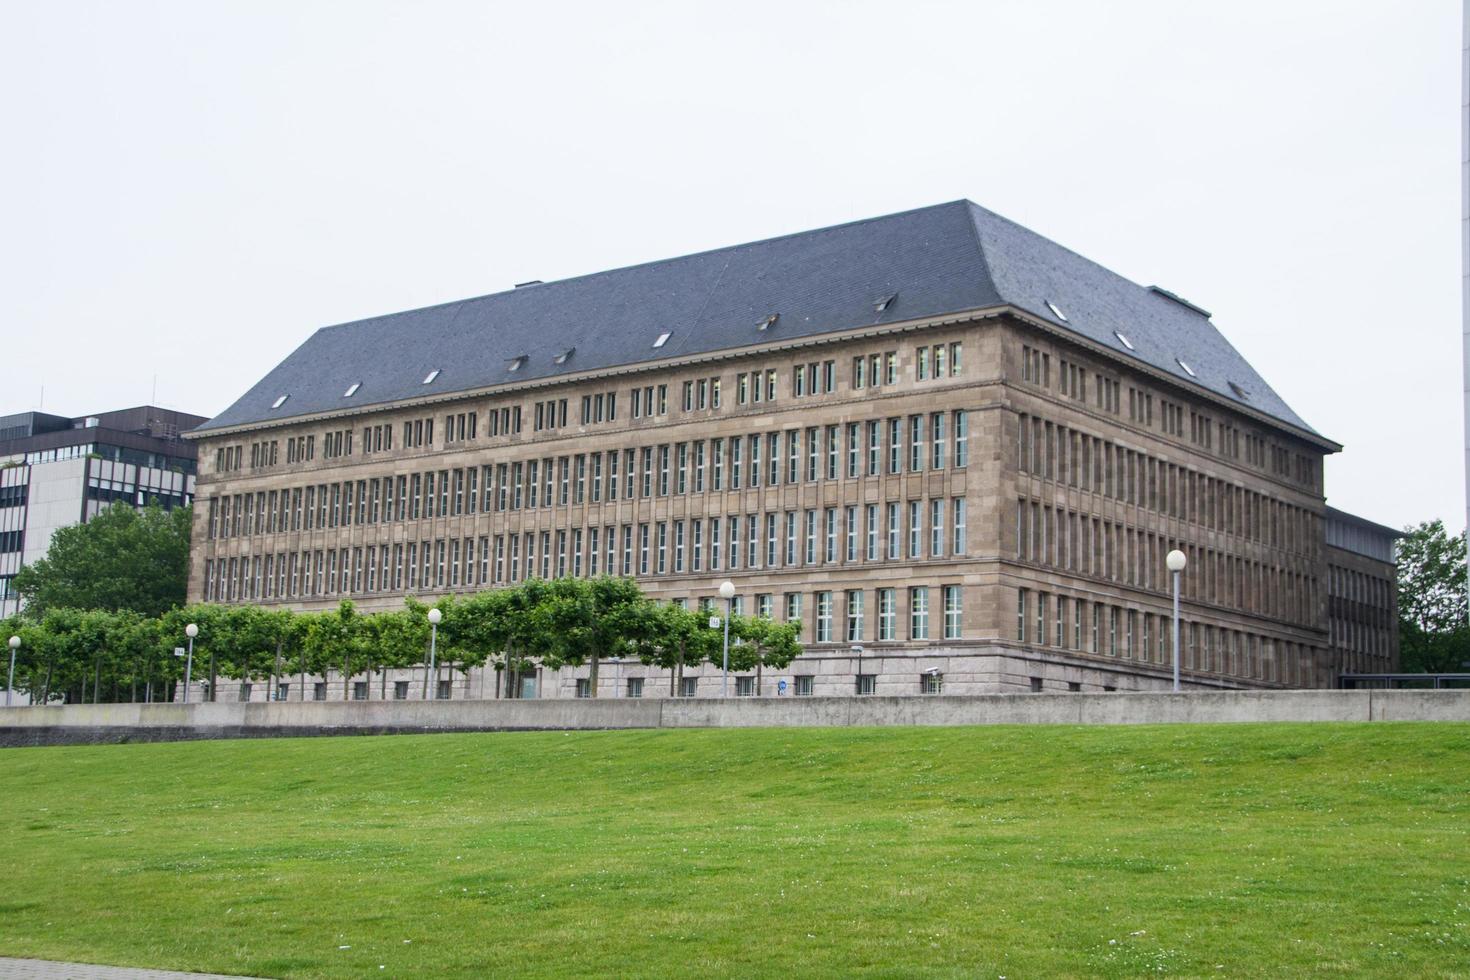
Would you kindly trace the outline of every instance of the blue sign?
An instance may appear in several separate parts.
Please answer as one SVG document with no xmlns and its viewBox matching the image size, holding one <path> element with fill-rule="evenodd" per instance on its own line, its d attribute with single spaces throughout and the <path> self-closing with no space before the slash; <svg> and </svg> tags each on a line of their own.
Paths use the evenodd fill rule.
<svg viewBox="0 0 1470 980">
<path fill-rule="evenodd" d="M 784 694 L 786 690 L 787 686 L 787 682 L 784 680 L 778 681 L 778 694 Z"/>
</svg>

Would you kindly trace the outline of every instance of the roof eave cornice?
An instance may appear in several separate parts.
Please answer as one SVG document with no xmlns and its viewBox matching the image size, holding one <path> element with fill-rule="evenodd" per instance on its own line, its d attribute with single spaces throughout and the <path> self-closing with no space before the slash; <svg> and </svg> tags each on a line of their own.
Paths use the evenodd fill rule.
<svg viewBox="0 0 1470 980">
<path fill-rule="evenodd" d="M 847 328 L 839 331 L 718 350 L 633 364 L 564 374 L 520 382 L 504 382 L 429 396 L 365 404 L 343 409 L 192 431 L 182 434 L 185 439 L 197 440 L 334 420 L 374 412 L 395 411 L 538 390 L 561 385 L 616 378 L 789 351 L 893 334 L 898 334 L 994 318 L 1014 309 L 1006 305 L 888 323 Z"/>
<path fill-rule="evenodd" d="M 1059 326 L 1022 308 L 1012 305 L 1004 310 L 1029 325 L 1046 333 L 1059 337 L 1112 361 L 1165 384 L 1228 409 L 1269 427 L 1287 432 L 1330 453 L 1340 452 L 1344 448 L 1341 444 L 1248 405 L 1228 399 L 1219 393 L 1200 384 L 1189 382 L 1145 362 L 1099 343 L 1076 332 Z"/>
</svg>

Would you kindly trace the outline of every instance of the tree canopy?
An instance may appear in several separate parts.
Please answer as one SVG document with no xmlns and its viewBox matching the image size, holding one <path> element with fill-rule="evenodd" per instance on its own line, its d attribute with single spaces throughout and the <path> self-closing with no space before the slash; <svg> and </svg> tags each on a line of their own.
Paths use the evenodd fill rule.
<svg viewBox="0 0 1470 980">
<path fill-rule="evenodd" d="M 15 688 L 39 702 L 171 700 L 186 666 L 173 650 L 186 646 L 185 629 L 191 622 L 199 627 L 194 644 L 194 679 L 208 683 L 205 697 L 212 698 L 220 675 L 242 681 L 269 680 L 274 693 L 277 679 L 299 675 L 298 697 L 306 698 L 305 676 L 337 675 L 342 700 L 353 698 L 353 681 L 364 676 L 379 679 L 379 698 L 387 695 L 387 671 L 427 665 L 430 606 L 409 595 L 402 610 L 363 613 L 349 600 L 321 613 L 302 613 L 244 605 L 199 604 L 174 607 L 154 617 L 130 610 L 28 607 L 21 615 L 0 623 L 0 636 L 20 635 Z M 532 668 L 589 667 L 588 695 L 595 696 L 598 664 L 607 658 L 635 659 L 670 671 L 670 690 L 675 694 L 684 668 L 721 660 L 723 634 L 709 626 L 707 613 L 649 600 L 632 579 L 605 577 L 593 579 L 530 580 L 513 587 L 435 600 L 442 617 L 437 633 L 437 670 L 464 672 L 487 664 L 497 671 L 505 697 L 517 696 L 519 675 Z M 735 616 L 730 625 L 732 670 L 757 672 L 757 687 L 763 669 L 782 669 L 801 653 L 798 624 Z M 425 676 L 423 696 L 436 697 L 438 679 Z"/>
<path fill-rule="evenodd" d="M 1470 628 L 1467 624 L 1466 541 L 1463 535 L 1449 536 L 1442 521 L 1436 520 L 1408 528 L 1397 549 L 1399 622 L 1401 665 L 1403 670 L 1411 672 L 1451 672 L 1464 670 L 1470 659 Z"/>
<path fill-rule="evenodd" d="M 32 614 L 43 615 L 50 609 L 83 609 L 116 612 L 126 610 L 155 618 L 185 603 L 192 509 L 186 507 L 166 510 L 153 501 L 141 510 L 123 504 L 106 507 L 88 522 L 56 530 L 46 556 L 20 569 L 12 583 Z"/>
</svg>

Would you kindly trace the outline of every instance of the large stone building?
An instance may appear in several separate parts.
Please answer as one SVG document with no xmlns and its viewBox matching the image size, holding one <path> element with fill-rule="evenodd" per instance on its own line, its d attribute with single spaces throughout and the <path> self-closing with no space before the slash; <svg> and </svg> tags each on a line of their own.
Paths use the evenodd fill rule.
<svg viewBox="0 0 1470 980">
<path fill-rule="evenodd" d="M 322 329 L 198 433 L 201 463 L 191 598 L 322 609 L 348 596 L 367 609 L 399 607 L 405 592 L 428 596 L 489 588 L 535 576 L 631 574 L 657 599 L 710 602 L 724 578 L 737 586 L 737 611 L 801 619 L 807 651 L 782 677 L 793 694 L 1112 690 L 1156 689 L 1170 684 L 1168 550 L 1185 551 L 1182 668 L 1190 688 L 1330 686 L 1340 665 L 1329 634 L 1323 456 L 1341 448 L 1300 419 L 1218 332 L 1206 311 L 1162 288 L 1139 286 L 993 213 L 964 201 L 889 216 Z M 602 672 L 603 694 L 667 693 L 668 674 L 630 663 Z M 542 678 L 541 696 L 572 693 L 583 671 Z M 719 693 L 695 672 L 684 694 Z M 471 695 L 496 689 L 473 674 L 461 686 Z"/>
<path fill-rule="evenodd" d="M 89 520 L 101 508 L 119 500 L 140 507 L 152 498 L 167 508 L 191 503 L 194 491 L 196 446 L 181 439 L 181 433 L 204 422 L 205 418 L 149 405 L 79 417 L 62 417 L 35 411 L 0 417 L 0 618 L 14 614 L 22 605 L 10 586 L 15 574 L 25 565 L 45 556 L 55 530 Z"/>
</svg>

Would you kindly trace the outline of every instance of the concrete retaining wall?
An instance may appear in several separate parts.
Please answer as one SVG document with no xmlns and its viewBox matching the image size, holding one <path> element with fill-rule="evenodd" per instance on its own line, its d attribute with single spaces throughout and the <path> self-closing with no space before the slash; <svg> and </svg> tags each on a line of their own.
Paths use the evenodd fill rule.
<svg viewBox="0 0 1470 980">
<path fill-rule="evenodd" d="M 1470 721 L 1470 690 L 1355 690 L 1351 691 L 1261 691 L 1109 694 L 687 699 L 640 699 L 234 703 L 88 705 L 0 708 L 0 746 L 15 746 L 221 738 L 474 731 L 645 729 L 711 727 L 796 727 L 1024 724 L 1128 724 L 1365 721 Z"/>
</svg>

